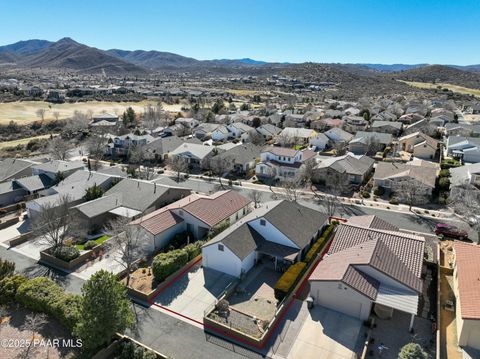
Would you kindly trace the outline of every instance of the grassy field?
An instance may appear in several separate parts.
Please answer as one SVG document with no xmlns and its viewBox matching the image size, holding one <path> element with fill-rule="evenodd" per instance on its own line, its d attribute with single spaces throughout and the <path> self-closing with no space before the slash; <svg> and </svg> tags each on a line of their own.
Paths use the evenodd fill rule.
<svg viewBox="0 0 480 359">
<path fill-rule="evenodd" d="M 37 109 L 46 109 L 45 120 L 51 120 L 55 119 L 55 114 L 57 111 L 61 120 L 72 116 L 75 111 L 79 111 L 83 112 L 92 111 L 94 115 L 105 112 L 120 115 L 124 112 L 126 108 L 130 106 L 137 112 L 143 112 L 146 105 L 150 104 L 155 105 L 156 101 L 126 102 L 108 102 L 94 101 L 73 103 L 55 104 L 51 104 L 46 102 L 36 101 L 27 101 L 23 102 L 0 103 L 0 124 L 7 124 L 12 120 L 20 124 L 26 124 L 40 120 L 36 113 Z M 168 111 L 178 112 L 181 108 L 180 104 L 171 105 L 163 104 L 163 108 Z"/>
<path fill-rule="evenodd" d="M 17 145 L 27 144 L 30 141 L 34 139 L 43 139 L 48 138 L 50 137 L 50 133 L 46 135 L 36 136 L 17 140 L 2 142 L 0 142 L 0 149 L 5 148 L 18 146 Z"/>
<path fill-rule="evenodd" d="M 442 88 L 446 88 L 451 91 L 454 92 L 462 94 L 473 95 L 479 97 L 480 97 L 480 89 L 474 89 L 460 86 L 446 83 L 435 83 L 437 84 L 418 82 L 414 82 L 399 80 L 400 81 L 414 87 L 426 89 L 436 89 L 440 86 Z"/>
</svg>

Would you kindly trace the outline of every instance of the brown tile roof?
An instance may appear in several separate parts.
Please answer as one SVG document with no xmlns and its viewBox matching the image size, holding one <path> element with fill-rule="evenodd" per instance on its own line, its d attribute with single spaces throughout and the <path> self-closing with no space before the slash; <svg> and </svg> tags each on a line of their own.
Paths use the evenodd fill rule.
<svg viewBox="0 0 480 359">
<path fill-rule="evenodd" d="M 365 215 L 361 216 L 355 216 L 348 219 L 348 223 L 353 225 L 362 227 L 378 229 L 394 231 L 399 231 L 399 228 L 387 222 L 375 215 Z"/>
<path fill-rule="evenodd" d="M 330 255 L 365 242 L 375 239 L 381 240 L 388 248 L 416 277 L 420 277 L 422 268 L 425 242 L 424 238 L 416 235 L 394 231 L 382 230 L 351 225 L 352 224 L 341 224 L 337 229 L 336 234 L 328 253 Z"/>
<path fill-rule="evenodd" d="M 183 207 L 183 209 L 210 226 L 214 226 L 225 219 L 229 217 L 249 204 L 251 200 L 241 195 L 237 192 L 232 190 L 228 190 L 215 193 L 215 194 L 209 197 L 201 197 Z"/>
<path fill-rule="evenodd" d="M 140 225 L 144 228 L 149 232 L 155 235 L 161 233 L 166 230 L 182 222 L 184 220 L 172 212 L 167 210 L 157 214 L 157 215 L 140 223 Z"/>
<path fill-rule="evenodd" d="M 467 319 L 480 319 L 480 246 L 458 241 L 454 241 L 454 249 L 456 257 L 456 268 L 458 275 L 458 282 L 460 305 L 462 318 Z"/>
</svg>

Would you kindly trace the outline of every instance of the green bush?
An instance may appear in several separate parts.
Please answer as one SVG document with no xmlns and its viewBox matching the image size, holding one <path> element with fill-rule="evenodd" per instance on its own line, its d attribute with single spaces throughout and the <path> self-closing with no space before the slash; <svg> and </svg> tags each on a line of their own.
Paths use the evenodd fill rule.
<svg viewBox="0 0 480 359">
<path fill-rule="evenodd" d="M 439 180 L 438 185 L 439 183 L 439 188 L 443 191 L 447 191 L 449 189 L 450 185 L 450 181 L 448 177 L 441 177 Z"/>
<path fill-rule="evenodd" d="M 198 241 L 193 243 L 192 243 L 184 247 L 183 250 L 187 253 L 189 261 L 201 254 L 201 249 L 202 245 L 206 242 L 202 241 Z"/>
<path fill-rule="evenodd" d="M 140 346 L 133 342 L 129 341 L 122 341 L 119 348 L 118 359 L 155 359 L 157 358 L 155 353 Z"/>
<path fill-rule="evenodd" d="M 390 197 L 389 203 L 394 205 L 398 205 L 399 203 L 398 199 L 394 197 L 392 197 L 391 199 Z"/>
<path fill-rule="evenodd" d="M 379 196 L 383 196 L 385 194 L 385 190 L 384 188 L 380 186 L 380 187 L 375 188 L 374 193 L 374 195 Z"/>
<path fill-rule="evenodd" d="M 300 276 L 303 272 L 307 264 L 303 262 L 297 262 L 290 266 L 287 270 L 279 279 L 275 285 L 274 290 L 274 294 L 276 299 L 280 301 L 284 299 L 295 284 Z"/>
<path fill-rule="evenodd" d="M 439 173 L 439 177 L 450 177 L 450 173 L 449 169 L 442 169 Z"/>
<path fill-rule="evenodd" d="M 365 198 L 370 198 L 370 193 L 367 191 L 362 191 L 361 194 L 362 197 Z"/>
<path fill-rule="evenodd" d="M 332 224 L 328 227 L 327 228 L 321 236 L 312 246 L 305 256 L 305 261 L 306 263 L 310 263 L 321 250 L 322 250 L 335 226 L 332 221 Z"/>
<path fill-rule="evenodd" d="M 97 247 L 97 242 L 94 240 L 91 240 L 87 241 L 84 245 L 84 250 L 89 250 L 93 249 L 96 245 Z"/>
<path fill-rule="evenodd" d="M 11 276 L 14 274 L 15 268 L 15 263 L 5 260 L 4 260 L 0 258 L 0 280 L 1 280 L 6 277 Z"/>
<path fill-rule="evenodd" d="M 67 262 L 69 262 L 78 257 L 80 254 L 79 250 L 76 248 L 77 247 L 64 245 L 59 247 L 54 251 L 53 255 L 57 258 Z"/>
<path fill-rule="evenodd" d="M 174 250 L 172 251 L 158 254 L 153 260 L 152 265 L 152 271 L 156 281 L 159 282 L 163 280 L 167 277 L 174 272 L 179 269 L 187 263 L 189 259 L 188 253 L 184 250 Z"/>
<path fill-rule="evenodd" d="M 14 301 L 18 288 L 29 279 L 21 275 L 14 275 L 3 278 L 0 282 L 0 304 L 6 304 Z"/>
<path fill-rule="evenodd" d="M 444 169 L 448 169 L 460 166 L 461 164 L 458 160 L 452 159 L 444 159 L 441 163 L 441 169 L 444 170 Z"/>
<path fill-rule="evenodd" d="M 73 329 L 79 317 L 79 312 L 82 298 L 78 295 L 68 294 L 58 285 L 50 279 L 45 277 L 37 277 L 24 282 L 19 286 L 14 299 L 20 304 L 29 309 L 51 315 L 58 320 L 69 329 Z"/>
</svg>

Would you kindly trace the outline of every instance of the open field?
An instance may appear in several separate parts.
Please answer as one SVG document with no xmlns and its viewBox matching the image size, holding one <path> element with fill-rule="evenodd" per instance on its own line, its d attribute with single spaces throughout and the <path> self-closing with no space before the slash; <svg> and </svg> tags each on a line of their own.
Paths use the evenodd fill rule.
<svg viewBox="0 0 480 359">
<path fill-rule="evenodd" d="M 52 135 L 48 134 L 45 134 L 47 135 L 43 135 L 26 138 L 21 139 L 17 140 L 10 141 L 0 142 L 0 149 L 5 148 L 18 146 L 17 145 L 27 144 L 30 141 L 34 139 L 43 139 L 48 138 Z"/>
<path fill-rule="evenodd" d="M 436 89 L 440 86 L 442 88 L 446 88 L 451 91 L 454 92 L 462 94 L 473 95 L 479 97 L 480 97 L 480 89 L 474 89 L 460 86 L 446 83 L 436 83 L 436 84 L 420 82 L 415 82 L 399 80 L 399 81 L 407 84 L 414 87 L 426 89 Z"/>
<path fill-rule="evenodd" d="M 157 101 L 149 100 L 138 102 L 117 102 L 95 101 L 59 104 L 55 104 L 39 101 L 28 101 L 20 102 L 0 103 L 0 124 L 7 124 L 12 120 L 20 124 L 26 124 L 40 120 L 36 113 L 38 109 L 46 109 L 45 120 L 51 120 L 55 119 L 54 113 L 58 112 L 60 120 L 71 117 L 75 111 L 79 111 L 83 112 L 92 111 L 94 115 L 105 112 L 120 115 L 130 106 L 137 112 L 142 112 L 147 104 L 155 105 Z M 171 105 L 163 104 L 163 108 L 168 111 L 180 112 L 182 105 L 178 104 Z"/>
</svg>

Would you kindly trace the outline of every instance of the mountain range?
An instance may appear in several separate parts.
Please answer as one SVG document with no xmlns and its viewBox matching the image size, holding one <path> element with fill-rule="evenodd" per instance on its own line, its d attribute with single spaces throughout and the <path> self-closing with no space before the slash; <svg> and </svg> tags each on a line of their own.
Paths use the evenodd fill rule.
<svg viewBox="0 0 480 359">
<path fill-rule="evenodd" d="M 256 74 L 275 73 L 294 75 L 299 74 L 310 78 L 307 68 L 317 75 L 317 81 L 328 81 L 328 79 L 357 77 L 383 79 L 400 79 L 413 81 L 430 82 L 434 81 L 451 83 L 469 87 L 480 88 L 480 65 L 460 66 L 456 65 L 402 64 L 326 64 L 308 63 L 298 64 L 265 62 L 248 58 L 236 59 L 225 59 L 201 60 L 168 52 L 139 50 L 131 51 L 118 49 L 102 50 L 79 43 L 70 38 L 63 38 L 55 42 L 37 39 L 22 41 L 0 47 L 0 66 L 7 67 L 33 70 L 37 69 L 62 70 L 91 74 L 122 75 L 145 75 L 152 72 L 161 71 L 187 71 L 194 70 L 224 72 L 237 72 Z"/>
</svg>

